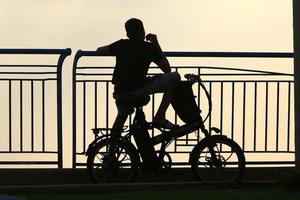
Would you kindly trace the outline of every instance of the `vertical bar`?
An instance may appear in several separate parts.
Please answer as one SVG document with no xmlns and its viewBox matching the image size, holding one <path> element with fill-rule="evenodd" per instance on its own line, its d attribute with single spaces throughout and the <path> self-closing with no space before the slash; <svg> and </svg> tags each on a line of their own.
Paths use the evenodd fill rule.
<svg viewBox="0 0 300 200">
<path fill-rule="evenodd" d="M 177 141 L 178 143 L 177 138 L 175 138 L 174 143 L 174 152 L 178 151 L 177 150 Z M 176 71 L 177 73 L 177 68 Z M 176 120 L 176 117 L 175 118 Z M 176 123 L 177 125 L 177 122 Z"/>
<path fill-rule="evenodd" d="M 220 104 L 221 106 L 220 110 L 221 108 L 220 113 L 220 128 L 222 131 L 221 130 L 221 135 L 223 135 L 223 83 L 221 80 L 221 95 L 220 102 L 221 100 Z M 222 153 L 222 144 L 220 144 L 220 150 Z"/>
<path fill-rule="evenodd" d="M 213 101 L 212 94 L 212 83 L 210 80 L 209 85 L 209 91 L 211 98 L 212 102 Z M 212 112 L 209 117 L 209 131 L 211 128 L 212 116 Z"/>
<path fill-rule="evenodd" d="M 20 84 L 20 150 L 22 153 L 23 149 L 23 82 L 21 79 Z"/>
<path fill-rule="evenodd" d="M 177 117 L 176 110 L 174 115 L 176 116 L 174 116 L 175 122 L 176 126 L 178 122 L 177 120 Z M 186 135 L 186 145 L 188 142 L 188 135 Z M 179 73 L 178 72 L 178 68 L 176 67 L 175 67 L 175 72 Z M 176 142 L 177 138 L 175 138 L 175 146 L 177 142 L 177 140 Z"/>
<path fill-rule="evenodd" d="M 221 133 L 222 136 L 223 132 L 223 83 L 221 80 L 221 91 L 220 106 L 221 106 L 220 111 L 220 129 L 222 130 Z"/>
<path fill-rule="evenodd" d="M 279 113 L 280 115 L 279 110 L 280 100 L 279 96 L 280 92 L 280 82 L 277 82 L 277 99 L 276 104 L 277 102 L 276 115 L 276 151 L 280 150 L 279 149 Z"/>
<path fill-rule="evenodd" d="M 187 145 L 189 144 L 188 140 L 189 142 L 189 136 L 188 135 L 190 134 L 186 134 L 185 143 Z"/>
<path fill-rule="evenodd" d="M 254 147 L 254 151 L 256 151 L 256 141 L 257 127 L 256 129 L 257 123 L 257 82 L 254 82 L 255 86 L 254 84 L 254 145 L 253 143 Z"/>
<path fill-rule="evenodd" d="M 197 93 L 198 97 L 198 106 L 201 111 L 200 97 L 201 96 L 200 91 L 201 88 L 199 82 L 198 84 L 198 95 Z M 199 134 L 200 136 L 200 131 L 201 130 L 197 129 L 197 140 L 198 142 L 200 138 Z M 201 67 L 199 67 L 198 70 L 198 76 L 202 75 L 201 74 Z"/>
<path fill-rule="evenodd" d="M 290 147 L 290 111 L 291 107 L 290 103 L 291 99 L 291 84 L 292 83 L 288 82 L 288 112 L 287 116 L 288 114 L 287 118 L 288 116 L 287 123 L 287 149 L 288 153 L 290 149 L 289 145 Z"/>
<path fill-rule="evenodd" d="M 12 97 L 11 99 L 12 95 L 11 93 L 12 87 L 11 89 L 12 83 L 11 79 L 10 81 L 9 79 L 9 152 L 13 151 L 12 150 Z"/>
<path fill-rule="evenodd" d="M 45 80 L 43 80 L 42 83 L 42 150 L 44 153 L 45 149 Z"/>
<path fill-rule="evenodd" d="M 31 80 L 31 150 L 33 153 L 34 149 L 34 82 L 35 81 Z"/>
<path fill-rule="evenodd" d="M 265 113 L 266 111 L 265 118 L 265 151 L 267 151 L 268 147 L 267 149 L 268 137 L 268 82 L 266 82 L 266 109 Z"/>
<path fill-rule="evenodd" d="M 200 109 L 200 90 L 201 88 L 199 83 L 198 85 L 198 95 L 197 93 L 198 97 L 198 103 Z M 198 75 L 199 77 L 201 73 L 201 69 L 199 66 L 198 71 Z"/>
<path fill-rule="evenodd" d="M 106 128 L 108 128 L 109 124 L 109 83 L 107 80 L 106 85 Z"/>
<path fill-rule="evenodd" d="M 242 148 L 244 151 L 245 147 L 245 123 L 246 109 L 245 110 L 246 106 L 246 83 L 244 80 L 243 85 L 243 134 L 242 138 L 243 136 L 242 143 Z"/>
<path fill-rule="evenodd" d="M 232 130 L 231 135 L 232 140 L 234 137 L 234 117 L 235 105 L 234 107 L 235 103 L 235 99 L 234 101 L 235 93 L 235 83 L 233 80 L 232 85 L 232 112 L 231 127 L 231 132 Z"/>
<path fill-rule="evenodd" d="M 84 80 L 83 85 L 83 152 L 85 152 L 85 148 L 86 142 L 85 140 L 86 136 L 86 83 Z"/>
<path fill-rule="evenodd" d="M 154 114 L 155 110 L 155 96 L 156 95 L 152 94 L 152 121 L 153 121 L 155 113 Z M 153 138 L 154 134 L 154 128 L 152 128 L 152 134 L 151 132 Z"/>
<path fill-rule="evenodd" d="M 174 115 L 175 121 L 176 126 L 178 122 L 177 119 L 177 115 L 175 110 L 175 117 Z M 179 68 L 175 67 L 175 71 L 178 72 L 178 69 Z"/>
<path fill-rule="evenodd" d="M 188 145 L 189 143 L 189 134 L 186 134 L 185 137 L 185 144 Z M 177 124 L 177 116 L 175 113 L 175 124 Z M 178 72 L 178 68 L 176 66 L 175 70 L 176 68 L 176 72 Z M 193 89 L 192 88 L 192 90 L 193 90 Z"/>
<path fill-rule="evenodd" d="M 97 118 L 97 106 L 98 108 L 97 103 L 97 95 L 98 97 L 97 92 L 97 82 L 96 80 L 94 84 L 95 90 L 95 110 L 94 108 L 95 112 L 94 111 L 95 118 L 94 116 L 95 120 L 95 121 L 94 125 L 95 123 L 94 127 L 97 128 L 98 127 L 97 124 L 98 119 Z"/>
</svg>

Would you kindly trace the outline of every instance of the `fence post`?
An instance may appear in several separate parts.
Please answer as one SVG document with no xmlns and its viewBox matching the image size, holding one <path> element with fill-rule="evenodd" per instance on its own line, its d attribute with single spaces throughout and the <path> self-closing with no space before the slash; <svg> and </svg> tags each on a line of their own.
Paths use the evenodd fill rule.
<svg viewBox="0 0 300 200">
<path fill-rule="evenodd" d="M 62 66 L 65 59 L 65 58 L 71 54 L 71 50 L 72 49 L 68 48 L 60 55 L 57 66 L 57 138 L 58 158 L 58 168 L 63 168 L 63 141 L 62 130 Z"/>
<path fill-rule="evenodd" d="M 299 174 L 300 176 L 300 123 L 299 125 L 300 117 L 300 20 L 300 16 L 299 12 L 300 8 L 300 4 L 299 0 L 294 0 L 293 3 L 293 18 L 294 38 L 294 78 L 295 104 L 295 152 L 296 168 L 297 174 Z"/>
<path fill-rule="evenodd" d="M 72 168 L 76 168 L 76 132 L 77 134 L 76 125 L 76 104 L 76 66 L 77 68 L 78 61 L 81 56 L 81 50 L 78 50 L 74 58 L 72 72 Z"/>
</svg>

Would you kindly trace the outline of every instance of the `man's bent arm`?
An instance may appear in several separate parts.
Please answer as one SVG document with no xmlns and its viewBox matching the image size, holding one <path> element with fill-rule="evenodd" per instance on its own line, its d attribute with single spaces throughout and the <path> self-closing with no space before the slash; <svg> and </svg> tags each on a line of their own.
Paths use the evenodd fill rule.
<svg viewBox="0 0 300 200">
<path fill-rule="evenodd" d="M 161 60 L 160 62 L 156 63 L 161 70 L 165 73 L 169 73 L 171 72 L 171 68 L 167 58 L 164 56 Z"/>
<path fill-rule="evenodd" d="M 98 47 L 96 51 L 97 55 L 105 55 L 103 56 L 108 55 L 112 55 L 112 53 L 110 49 L 109 45 L 106 46 Z"/>
<path fill-rule="evenodd" d="M 148 34 L 146 37 L 147 40 L 151 41 L 151 42 L 155 47 L 156 49 L 157 47 L 158 51 L 160 51 L 163 56 L 163 58 L 157 63 L 156 63 L 161 70 L 165 73 L 167 73 L 171 72 L 171 68 L 167 58 L 166 57 L 163 52 L 161 48 L 157 39 L 157 36 L 153 34 Z"/>
</svg>

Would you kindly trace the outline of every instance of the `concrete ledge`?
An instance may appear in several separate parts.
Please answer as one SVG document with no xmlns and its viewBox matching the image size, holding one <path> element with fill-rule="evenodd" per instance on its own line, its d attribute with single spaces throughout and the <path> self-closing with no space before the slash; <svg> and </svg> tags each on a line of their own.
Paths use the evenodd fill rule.
<svg viewBox="0 0 300 200">
<path fill-rule="evenodd" d="M 0 186 L 33 185 L 51 185 L 74 184 L 92 184 L 90 177 L 86 169 L 0 169 Z M 286 179 L 294 172 L 294 168 L 247 168 L 244 175 L 243 182 L 279 182 Z M 177 168 L 170 172 L 166 173 L 157 175 L 153 174 L 139 174 L 134 182 L 141 183 L 149 183 L 154 182 L 165 183 L 176 183 L 191 182 L 199 183 L 194 177 L 190 168 Z"/>
<path fill-rule="evenodd" d="M 229 183 L 207 183 L 182 181 L 183 182 L 156 182 L 146 183 L 142 182 L 130 183 L 121 183 L 99 184 L 73 184 L 51 185 L 26 185 L 4 186 L 0 186 L 0 193 L 12 194 L 28 192 L 32 193 L 36 192 L 43 193 L 54 193 L 52 192 L 70 193 L 97 192 L 105 193 L 106 192 L 120 192 L 124 191 L 126 192 L 130 191 L 145 190 L 156 190 L 154 191 L 171 189 L 173 190 L 178 188 L 183 189 L 202 189 L 206 190 L 208 189 L 223 188 L 221 189 L 231 188 L 256 187 L 264 187 L 277 185 L 277 183 L 268 181 L 237 184 Z"/>
</svg>

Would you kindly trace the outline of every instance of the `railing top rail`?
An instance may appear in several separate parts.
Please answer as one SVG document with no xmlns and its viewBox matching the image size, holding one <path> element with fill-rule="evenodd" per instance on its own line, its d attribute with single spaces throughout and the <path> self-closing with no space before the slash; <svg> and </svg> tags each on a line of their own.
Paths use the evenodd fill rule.
<svg viewBox="0 0 300 200">
<path fill-rule="evenodd" d="M 251 57 L 255 58 L 292 58 L 294 57 L 294 53 L 288 52 L 194 52 L 186 51 L 182 52 L 178 51 L 179 52 L 173 52 L 168 51 L 164 52 L 167 57 L 228 57 L 243 58 L 247 58 Z M 76 55 L 77 58 L 84 56 L 102 56 L 96 54 L 96 51 L 85 51 L 79 50 Z M 114 56 L 112 55 L 104 55 L 107 56 Z"/>
<path fill-rule="evenodd" d="M 239 74 L 237 73 L 224 73 L 224 75 L 276 75 L 291 76 L 295 76 L 292 74 L 279 72 L 275 72 L 259 70 L 246 69 L 234 68 L 229 68 L 217 66 L 196 66 L 192 65 L 194 66 L 171 66 L 171 68 L 178 69 L 201 69 L 218 70 L 235 71 L 240 72 L 244 72 Z M 85 67 L 80 67 L 76 68 L 79 70 L 94 69 L 105 69 L 103 70 L 112 69 L 116 68 L 113 66 L 83 66 Z M 155 66 L 150 66 L 149 69 L 159 69 Z M 214 75 L 222 75 L 219 73 L 214 73 Z M 245 74 L 245 72 L 249 72 L 251 74 Z M 201 75 L 205 75 L 207 73 L 201 73 Z M 78 74 L 80 73 L 75 73 Z M 1 68 L 1 64 L 0 66 Z"/>
<path fill-rule="evenodd" d="M 0 49 L 0 54 L 59 54 L 70 55 L 71 53 L 71 49 L 69 48 L 65 48 L 67 49 Z"/>
<path fill-rule="evenodd" d="M 294 53 L 280 52 L 164 52 L 166 56 L 171 57 L 237 57 L 235 58 L 242 57 L 248 57 L 267 58 L 292 58 L 294 57 Z"/>
</svg>

